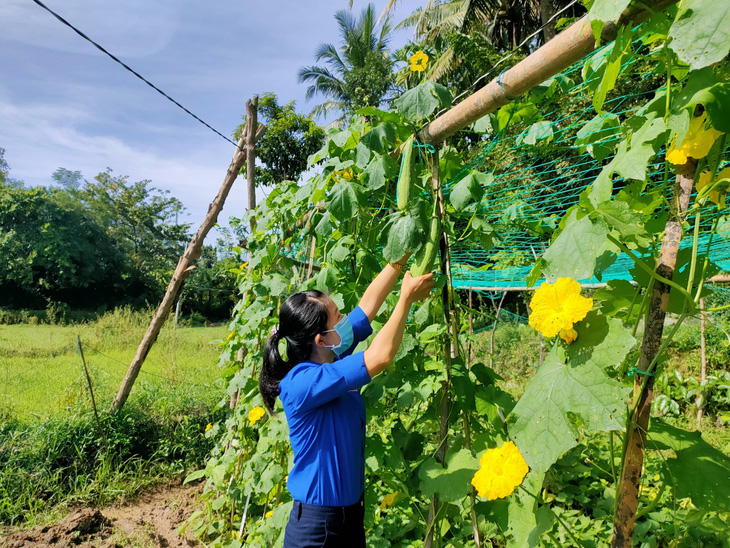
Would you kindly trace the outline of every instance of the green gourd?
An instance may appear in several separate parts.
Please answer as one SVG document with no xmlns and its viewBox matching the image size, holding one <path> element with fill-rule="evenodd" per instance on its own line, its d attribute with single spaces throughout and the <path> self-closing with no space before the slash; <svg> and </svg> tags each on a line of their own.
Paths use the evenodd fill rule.
<svg viewBox="0 0 730 548">
<path fill-rule="evenodd" d="M 414 176 L 415 167 L 414 160 L 414 135 L 405 140 L 401 165 L 397 187 L 397 206 L 400 211 L 405 212 L 410 198 L 411 188 Z"/>
<path fill-rule="evenodd" d="M 439 243 L 441 236 L 441 226 L 439 217 L 438 217 L 435 204 L 433 214 L 431 218 L 428 240 L 417 252 L 410 270 L 411 275 L 415 277 L 423 275 L 432 271 L 439 247 Z"/>
</svg>

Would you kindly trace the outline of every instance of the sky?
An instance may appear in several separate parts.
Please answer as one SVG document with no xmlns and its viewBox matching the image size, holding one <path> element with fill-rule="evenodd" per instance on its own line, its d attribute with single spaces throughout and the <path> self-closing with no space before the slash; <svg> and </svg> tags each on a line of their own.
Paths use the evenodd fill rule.
<svg viewBox="0 0 730 548">
<path fill-rule="evenodd" d="M 30 0 L 0 0 L 0 146 L 11 169 L 10 176 L 30 186 L 52 184 L 51 174 L 59 167 L 80 172 L 89 180 L 107 168 L 134 181 L 149 179 L 152 185 L 181 200 L 188 212 L 180 221 L 191 223 L 193 232 L 201 223 L 231 161 L 235 147 L 161 96 Z M 213 3 L 188 0 L 126 0 L 122 2 L 100 2 L 96 0 L 42 0 L 46 5 L 227 137 L 242 121 L 246 100 L 257 93 L 275 92 L 281 104 L 294 100 L 298 110 L 307 114 L 318 100 L 305 101 L 306 86 L 297 82 L 298 68 L 315 63 L 314 54 L 320 42 L 340 43 L 334 12 L 349 8 L 349 0 L 338 0 L 246 2 L 242 0 L 217 0 Z M 229 216 L 240 216 L 246 209 L 245 178 L 239 177 L 218 220 L 224 226 Z M 394 15 L 397 22 L 423 3 L 419 0 L 400 0 Z M 410 39 L 410 30 L 394 33 L 390 49 L 396 49 Z M 352 9 L 358 15 L 366 2 L 355 0 Z M 374 1 L 377 13 L 381 12 L 387 0 Z M 205 243 L 214 244 L 214 233 Z"/>
</svg>

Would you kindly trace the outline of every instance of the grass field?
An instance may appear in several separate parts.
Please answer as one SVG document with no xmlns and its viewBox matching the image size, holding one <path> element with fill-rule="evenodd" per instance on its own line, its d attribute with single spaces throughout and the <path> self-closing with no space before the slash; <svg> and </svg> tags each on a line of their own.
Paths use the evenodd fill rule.
<svg viewBox="0 0 730 548">
<path fill-rule="evenodd" d="M 20 419 L 43 418 L 56 414 L 88 398 L 88 390 L 78 349 L 77 336 L 81 339 L 84 354 L 91 374 L 96 397 L 101 406 L 106 405 L 116 393 L 141 340 L 151 315 L 121 309 L 104 316 L 94 323 L 77 325 L 0 325 L 0 405 Z M 217 366 L 220 350 L 215 341 L 226 337 L 226 327 L 179 327 L 173 330 L 172 323 L 167 322 L 144 364 L 137 382 L 152 390 L 156 387 L 175 388 L 192 396 L 198 394 L 203 401 L 220 396 L 224 391 L 215 384 L 221 373 Z M 133 390 L 129 401 L 134 400 L 137 391 Z"/>
</svg>

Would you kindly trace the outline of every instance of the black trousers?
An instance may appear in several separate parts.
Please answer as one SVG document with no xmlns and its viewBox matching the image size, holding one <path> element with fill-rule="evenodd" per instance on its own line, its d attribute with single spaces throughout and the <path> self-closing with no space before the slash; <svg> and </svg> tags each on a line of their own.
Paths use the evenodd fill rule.
<svg viewBox="0 0 730 548">
<path fill-rule="evenodd" d="M 359 503 L 345 507 L 335 507 L 312 505 L 294 501 L 288 524 L 285 531 L 284 548 L 318 548 L 322 547 L 333 548 L 366 548 L 363 519 L 364 515 L 364 506 L 362 498 Z"/>
</svg>

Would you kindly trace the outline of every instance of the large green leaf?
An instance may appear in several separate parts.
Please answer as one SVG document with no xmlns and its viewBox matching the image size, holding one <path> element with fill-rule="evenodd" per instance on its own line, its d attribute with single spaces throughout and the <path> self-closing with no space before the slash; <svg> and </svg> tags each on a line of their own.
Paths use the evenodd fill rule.
<svg viewBox="0 0 730 548">
<path fill-rule="evenodd" d="M 622 141 L 614 158 L 610 164 L 615 172 L 627 179 L 646 180 L 646 167 L 650 159 L 656 152 L 655 148 L 659 147 L 658 138 L 667 130 L 662 118 L 652 118 L 646 120 L 638 130 L 631 135 L 630 142 L 626 140 Z"/>
<path fill-rule="evenodd" d="M 608 92 L 614 88 L 617 79 L 622 67 L 623 56 L 630 47 L 633 34 L 631 27 L 621 27 L 619 31 L 613 47 L 602 69 L 601 79 L 593 96 L 593 104 L 594 108 L 597 113 L 601 112 Z"/>
<path fill-rule="evenodd" d="M 593 276 L 598 258 L 606 252 L 606 238 L 610 228 L 601 220 L 592 220 L 587 216 L 577 220 L 575 212 L 569 217 L 563 230 L 543 255 L 545 265 L 542 270 L 548 280 L 553 280 L 559 277 L 567 276 L 580 280 Z"/>
<path fill-rule="evenodd" d="M 484 188 L 492 182 L 494 176 L 490 173 L 485 173 L 475 170 L 471 170 L 467 175 L 457 182 L 451 190 L 450 202 L 458 212 L 463 209 L 472 202 L 479 202 L 484 194 Z"/>
<path fill-rule="evenodd" d="M 508 431 L 532 470 L 544 473 L 564 453 L 578 443 L 578 423 L 593 431 L 621 430 L 624 426 L 622 416 L 625 408 L 625 399 L 628 389 L 609 377 L 596 362 L 599 358 L 598 354 L 583 355 L 579 364 L 566 364 L 563 350 L 557 343 L 529 383 L 524 394 L 508 417 Z M 601 348 L 600 352 L 612 352 L 614 359 L 620 359 L 617 355 L 624 347 L 620 336 L 614 346 L 612 336 Z M 606 339 L 617 324 L 610 323 Z"/>
<path fill-rule="evenodd" d="M 362 136 L 360 142 L 366 146 L 371 150 L 380 154 L 386 153 L 391 149 L 391 145 L 395 144 L 396 132 L 395 127 L 389 123 L 381 123 L 364 134 Z"/>
<path fill-rule="evenodd" d="M 359 208 L 359 204 L 362 199 L 363 191 L 361 187 L 349 181 L 341 180 L 332 187 L 326 207 L 329 212 L 341 221 L 352 218 L 357 212 Z"/>
<path fill-rule="evenodd" d="M 552 139 L 554 134 L 553 129 L 554 123 L 544 119 L 543 121 L 537 122 L 531 125 L 521 134 L 517 138 L 517 143 L 518 145 L 523 143 L 534 146 L 540 141 L 548 142 Z"/>
<path fill-rule="evenodd" d="M 632 336 L 630 330 L 623 326 L 622 322 L 616 319 L 607 317 L 596 310 L 591 310 L 585 319 L 574 326 L 579 336 L 567 349 L 568 362 L 573 366 L 578 366 L 586 364 L 591 364 L 601 369 L 605 369 L 618 366 L 627 354 L 636 343 L 636 339 Z"/>
<path fill-rule="evenodd" d="M 683 0 L 676 19 L 669 30 L 669 47 L 676 52 L 678 57 L 693 69 L 698 69 L 721 61 L 730 52 L 730 5 L 727 1 L 707 0 Z"/>
<path fill-rule="evenodd" d="M 553 517 L 546 507 L 538 509 L 536 496 L 540 493 L 546 473 L 530 470 L 525 478 L 521 487 L 517 489 L 515 493 L 509 497 L 509 527 L 508 548 L 532 548 L 540 545 L 540 536 L 547 528 L 547 523 L 553 523 L 547 516 Z"/>
<path fill-rule="evenodd" d="M 404 256 L 406 252 L 413 252 L 422 243 L 423 237 L 422 224 L 420 227 L 417 218 L 409 214 L 394 213 L 391 217 L 389 229 L 386 234 L 383 253 L 386 260 L 390 262 L 398 261 Z"/>
<path fill-rule="evenodd" d="M 595 209 L 600 214 L 602 218 L 611 228 L 619 233 L 621 241 L 626 244 L 632 242 L 636 243 L 639 247 L 647 247 L 653 242 L 643 225 L 642 218 L 638 213 L 634 212 L 626 202 L 618 199 L 601 202 Z"/>
<path fill-rule="evenodd" d="M 455 502 L 467 496 L 471 488 L 471 480 L 479 466 L 477 459 L 473 456 L 469 450 L 463 449 L 447 457 L 446 468 L 431 458 L 427 459 L 420 467 L 418 476 L 420 480 L 422 494 L 427 497 L 437 493 L 442 501 L 449 502 Z"/>
<path fill-rule="evenodd" d="M 586 151 L 593 157 L 598 160 L 602 160 L 612 153 L 614 148 L 614 136 L 620 132 L 620 123 L 617 115 L 604 113 L 596 116 L 584 125 L 576 134 L 576 144 L 581 147 L 581 152 Z"/>
<path fill-rule="evenodd" d="M 660 450 L 673 449 L 677 458 L 666 458 L 665 463 L 669 473 L 667 480 L 674 484 L 674 493 L 677 498 L 691 498 L 693 504 L 703 513 L 711 511 L 724 512 L 730 511 L 730 458 L 704 441 L 699 432 L 688 432 L 669 425 L 658 419 L 652 419 L 648 436 L 647 448 Z"/>
<path fill-rule="evenodd" d="M 362 175 L 362 181 L 371 189 L 375 190 L 383 187 L 387 180 L 393 180 L 398 174 L 398 167 L 394 160 L 386 154 L 382 154 L 374 153 L 371 161 L 369 162 Z"/>
<path fill-rule="evenodd" d="M 438 107 L 450 107 L 451 98 L 447 89 L 443 86 L 432 81 L 429 80 L 407 91 L 392 103 L 407 119 L 415 121 L 424 119 L 431 115 Z"/>
<path fill-rule="evenodd" d="M 730 83 L 719 79 L 712 67 L 708 67 L 701 70 L 692 72 L 689 77 L 683 89 L 672 98 L 672 110 L 676 112 L 677 110 L 686 109 L 693 113 L 696 104 L 703 104 L 713 128 L 730 134 L 730 110 L 727 106 L 730 102 Z"/>
</svg>

